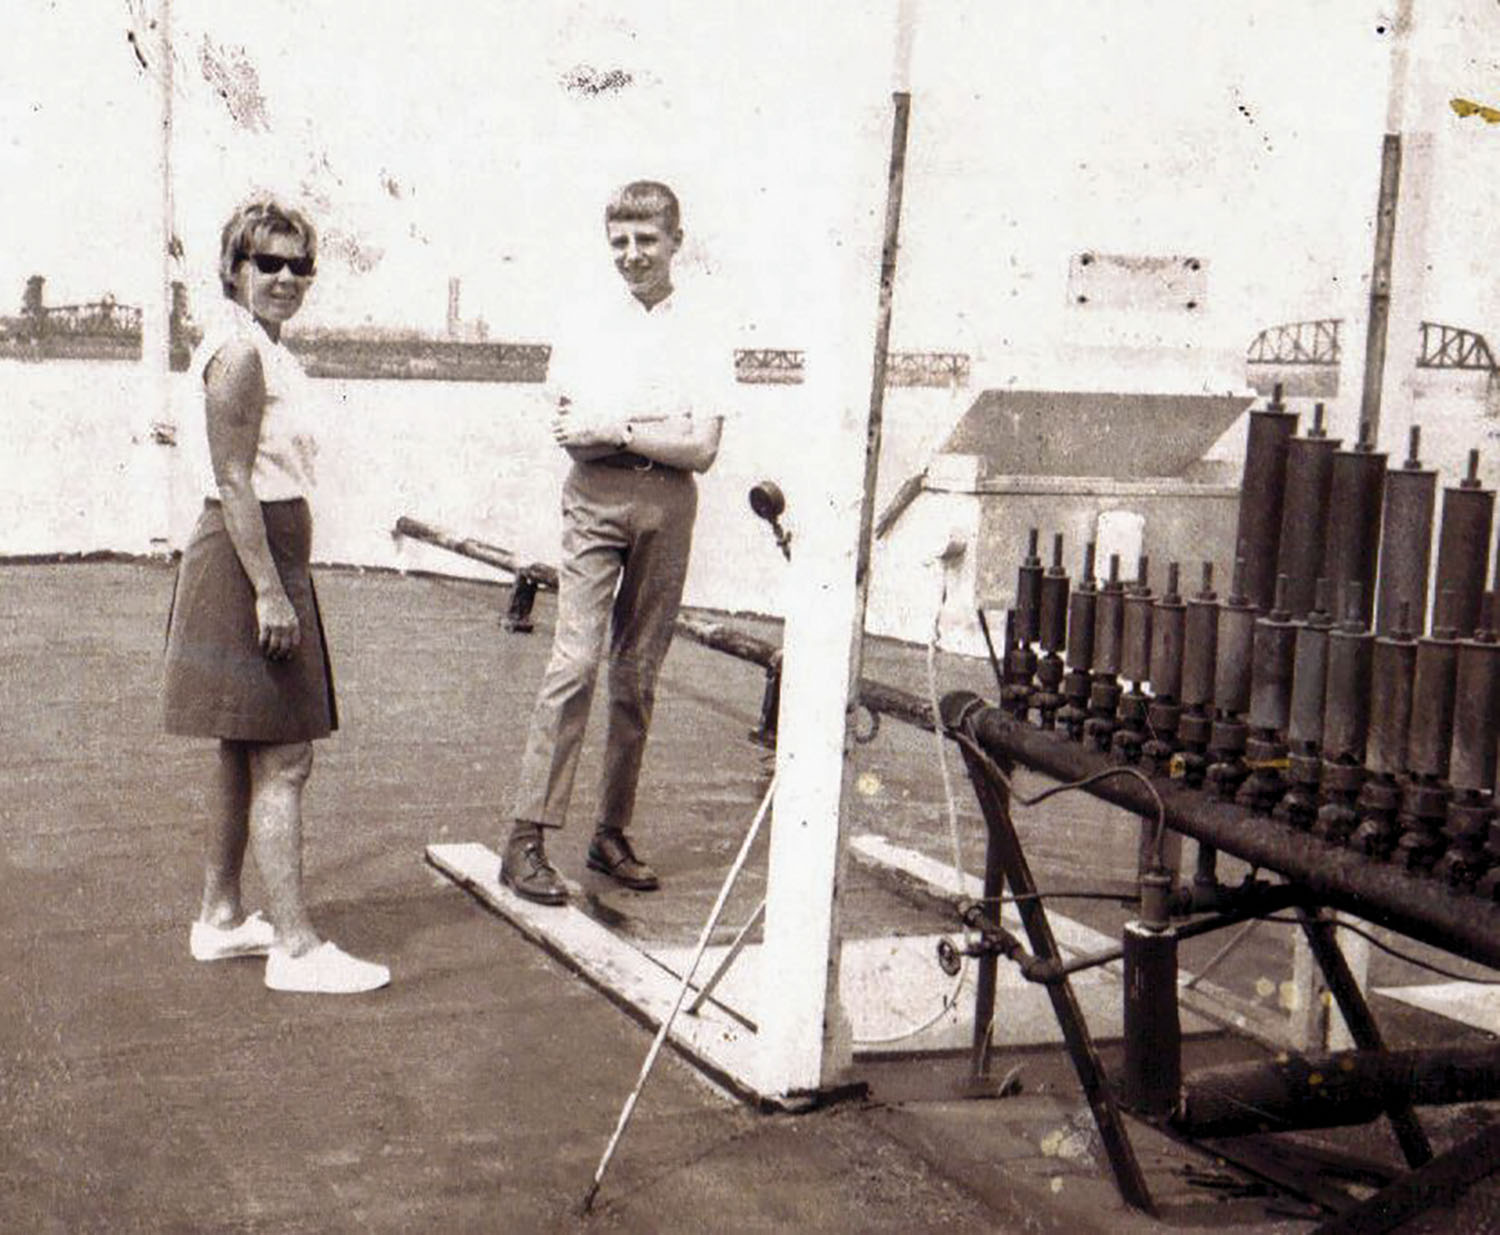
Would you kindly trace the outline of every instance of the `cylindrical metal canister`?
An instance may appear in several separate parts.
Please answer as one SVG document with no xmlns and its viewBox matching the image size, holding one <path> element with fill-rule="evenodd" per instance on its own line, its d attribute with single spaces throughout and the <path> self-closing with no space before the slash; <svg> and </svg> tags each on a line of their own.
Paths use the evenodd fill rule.
<svg viewBox="0 0 1500 1235">
<path fill-rule="evenodd" d="M 1386 455 L 1372 449 L 1362 428 L 1362 440 L 1351 450 L 1338 450 L 1334 455 L 1323 569 L 1336 595 L 1353 582 L 1360 585 L 1362 600 L 1359 620 L 1368 626 L 1372 615 L 1384 486 Z"/>
<path fill-rule="evenodd" d="M 1139 683 L 1149 679 L 1152 622 L 1154 607 L 1154 595 L 1148 583 L 1149 560 L 1143 555 L 1140 560 L 1136 583 L 1126 593 L 1122 620 L 1121 675 L 1127 681 Z"/>
<path fill-rule="evenodd" d="M 1052 564 L 1042 577 L 1040 584 L 1039 619 L 1039 639 L 1044 650 L 1049 653 L 1060 653 L 1065 646 L 1069 607 L 1070 580 L 1062 564 L 1063 539 L 1060 533 L 1054 539 Z"/>
<path fill-rule="evenodd" d="M 1029 532 L 1027 553 L 1018 571 L 1016 602 L 1017 624 L 1017 637 L 1020 642 L 1029 644 L 1037 641 L 1039 634 L 1040 604 L 1040 590 L 1043 568 L 1038 553 L 1039 530 L 1033 527 Z"/>
<path fill-rule="evenodd" d="M 1179 565 L 1174 562 L 1169 565 L 1167 590 L 1156 602 L 1152 624 L 1149 678 L 1156 698 L 1179 700 L 1182 692 L 1183 662 L 1187 608 L 1179 593 Z"/>
<path fill-rule="evenodd" d="M 1321 580 L 1313 608 L 1297 628 L 1294 651 L 1293 683 L 1287 731 L 1287 742 L 1302 749 L 1315 746 L 1320 742 L 1323 724 L 1328 642 L 1332 618 L 1321 595 L 1326 589 Z"/>
<path fill-rule="evenodd" d="M 1431 636 L 1418 640 L 1414 677 L 1411 722 L 1408 735 L 1406 758 L 1407 769 L 1411 774 L 1443 779 L 1448 773 L 1454 715 L 1458 643 L 1450 629 L 1437 627 Z"/>
<path fill-rule="evenodd" d="M 1414 636 L 1426 630 L 1428 585 L 1435 510 L 1436 472 L 1422 467 L 1418 458 L 1420 427 L 1412 426 L 1410 455 L 1401 468 L 1386 473 L 1383 525 L 1381 539 L 1376 630 L 1377 635 L 1394 634 L 1403 603 L 1410 607 L 1406 633 Z"/>
<path fill-rule="evenodd" d="M 1246 713 L 1250 705 L 1253 636 L 1257 613 L 1249 598 L 1236 586 L 1219 610 L 1214 695 L 1215 708 L 1220 712 L 1233 715 Z M 1239 582 L 1243 570 L 1237 562 L 1235 584 Z"/>
<path fill-rule="evenodd" d="M 1377 636 L 1373 645 L 1370 694 L 1370 715 L 1364 767 L 1369 773 L 1396 777 L 1404 772 L 1412 705 L 1417 643 L 1406 631 L 1399 629 L 1389 634 Z"/>
<path fill-rule="evenodd" d="M 1370 679 L 1373 636 L 1359 616 L 1363 604 L 1358 585 L 1347 589 L 1347 617 L 1330 632 L 1328 646 L 1323 730 L 1321 740 L 1322 756 L 1326 763 L 1363 763 L 1368 730 Z"/>
<path fill-rule="evenodd" d="M 1092 577 L 1085 577 L 1071 593 L 1068 608 L 1068 630 L 1066 660 L 1070 668 L 1087 670 L 1091 667 L 1096 619 L 1097 587 Z"/>
<path fill-rule="evenodd" d="M 1496 763 L 1496 731 L 1500 716 L 1500 646 L 1491 630 L 1481 627 L 1474 639 L 1461 641 L 1457 654 L 1454 718 L 1448 780 L 1455 791 L 1485 792 L 1494 788 Z"/>
<path fill-rule="evenodd" d="M 1285 732 L 1289 723 L 1297 626 L 1281 604 L 1276 604 L 1268 614 L 1256 621 L 1253 627 L 1251 689 L 1248 723 L 1253 730 Z M 1277 595 L 1279 601 L 1284 601 L 1287 588 L 1286 578 L 1278 578 Z"/>
<path fill-rule="evenodd" d="M 1481 487 L 1477 475 L 1478 451 L 1470 451 L 1468 475 L 1458 485 L 1444 488 L 1433 606 L 1433 628 L 1451 628 L 1460 640 L 1471 636 L 1478 626 L 1480 598 L 1484 590 L 1495 497 L 1494 492 Z"/>
<path fill-rule="evenodd" d="M 1091 664 L 1096 615 L 1097 585 L 1095 579 L 1095 543 L 1091 541 L 1086 544 L 1084 567 L 1078 583 L 1069 597 L 1066 660 L 1070 668 L 1087 671 Z"/>
<path fill-rule="evenodd" d="M 1212 564 L 1204 563 L 1202 589 L 1188 600 L 1185 621 L 1181 702 L 1187 707 L 1206 707 L 1213 702 L 1217 652 L 1218 598 L 1213 589 Z"/>
<path fill-rule="evenodd" d="M 1110 576 L 1100 590 L 1097 599 L 1091 668 L 1095 674 L 1115 675 L 1119 673 L 1123 629 L 1124 591 L 1119 576 L 1119 555 L 1110 555 Z"/>
<path fill-rule="evenodd" d="M 1326 519 L 1331 488 L 1333 455 L 1340 443 L 1326 436 L 1323 429 L 1322 403 L 1314 408 L 1314 423 L 1306 437 L 1294 438 L 1288 443 L 1282 516 L 1279 539 L 1277 574 L 1287 576 L 1286 608 L 1292 617 L 1299 618 L 1308 613 L 1313 606 L 1315 582 L 1321 573 Z"/>
<path fill-rule="evenodd" d="M 1178 968 L 1176 932 L 1149 930 L 1137 921 L 1126 924 L 1123 938 L 1125 1051 L 1121 1082 L 1122 1097 L 1126 1105 L 1143 1115 L 1163 1117 L 1171 1113 L 1179 1100 L 1181 1085 L 1181 1031 L 1177 995 Z"/>
<path fill-rule="evenodd" d="M 1236 536 L 1235 558 L 1245 561 L 1244 593 L 1253 611 L 1269 608 L 1273 598 L 1284 501 L 1288 449 L 1298 418 L 1276 402 L 1266 408 L 1250 412 L 1246 452 Z"/>
</svg>

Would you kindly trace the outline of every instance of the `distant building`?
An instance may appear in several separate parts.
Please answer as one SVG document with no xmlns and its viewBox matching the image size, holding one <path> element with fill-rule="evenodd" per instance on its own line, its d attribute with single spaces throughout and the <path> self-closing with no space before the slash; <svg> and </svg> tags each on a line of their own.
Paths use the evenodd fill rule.
<svg viewBox="0 0 1500 1235">
<path fill-rule="evenodd" d="M 466 323 L 462 318 L 460 310 L 461 280 L 456 275 L 448 279 L 448 299 L 446 325 L 447 338 L 454 341 L 476 343 L 488 340 L 488 325 L 482 317 Z"/>
</svg>

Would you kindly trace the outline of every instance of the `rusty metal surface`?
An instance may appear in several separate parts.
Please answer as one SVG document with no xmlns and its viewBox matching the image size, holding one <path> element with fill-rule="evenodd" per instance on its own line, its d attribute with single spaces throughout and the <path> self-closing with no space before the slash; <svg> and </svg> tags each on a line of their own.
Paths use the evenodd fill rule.
<svg viewBox="0 0 1500 1235">
<path fill-rule="evenodd" d="M 1218 608 L 1217 653 L 1214 681 L 1214 703 L 1221 712 L 1241 714 L 1248 710 L 1251 700 L 1252 655 L 1257 611 L 1246 597 L 1233 595 Z"/>
<path fill-rule="evenodd" d="M 1250 413 L 1235 550 L 1235 557 L 1244 563 L 1243 589 L 1253 608 L 1261 611 L 1271 606 L 1276 578 L 1290 443 L 1297 426 L 1297 416 L 1276 405 Z"/>
<path fill-rule="evenodd" d="M 1379 635 L 1396 631 L 1406 613 L 1405 626 L 1412 635 L 1426 631 L 1428 581 L 1435 510 L 1436 472 L 1409 465 L 1388 471 L 1385 484 L 1385 513 L 1381 540 L 1376 628 Z"/>
<path fill-rule="evenodd" d="M 1454 713 L 1458 644 L 1453 638 L 1436 635 L 1418 641 L 1414 670 L 1411 721 L 1407 742 L 1407 771 L 1438 778 L 1447 777 Z"/>
<path fill-rule="evenodd" d="M 1372 656 L 1370 718 L 1366 748 L 1365 767 L 1372 773 L 1395 777 L 1406 770 L 1406 749 L 1412 709 L 1412 690 L 1417 651 L 1416 640 L 1381 636 L 1375 640 Z"/>
<path fill-rule="evenodd" d="M 1489 791 L 1493 788 L 1495 779 L 1497 722 L 1500 718 L 1500 647 L 1492 639 L 1461 641 L 1458 651 L 1453 734 L 1448 778 L 1455 790 Z"/>
<path fill-rule="evenodd" d="M 1336 439 L 1309 436 L 1295 438 L 1288 444 L 1285 487 L 1277 557 L 1277 573 L 1288 577 L 1286 608 L 1295 617 L 1302 617 L 1312 608 L 1316 581 L 1322 570 L 1325 528 L 1331 489 L 1333 452 L 1340 446 Z"/>
<path fill-rule="evenodd" d="M 1275 611 L 1255 623 L 1252 650 L 1252 683 L 1248 722 L 1252 728 L 1280 731 L 1287 729 L 1290 716 L 1294 663 L 1298 626 L 1290 621 L 1284 611 Z"/>
<path fill-rule="evenodd" d="M 1466 483 L 1444 489 L 1436 571 L 1433 587 L 1433 629 L 1449 628 L 1461 639 L 1473 634 L 1479 622 L 1480 599 L 1485 587 L 1495 500 L 1495 492 Z"/>
<path fill-rule="evenodd" d="M 1362 443 L 1352 449 L 1335 451 L 1323 567 L 1324 576 L 1331 581 L 1337 614 L 1345 615 L 1344 595 L 1355 582 L 1361 588 L 1359 616 L 1367 625 L 1372 619 L 1387 457 Z"/>
<path fill-rule="evenodd" d="M 1288 742 L 1305 746 L 1318 744 L 1321 740 L 1324 695 L 1326 687 L 1328 636 L 1332 624 L 1326 613 L 1316 612 L 1298 626 L 1294 643 L 1293 683 L 1287 730 Z"/>
</svg>

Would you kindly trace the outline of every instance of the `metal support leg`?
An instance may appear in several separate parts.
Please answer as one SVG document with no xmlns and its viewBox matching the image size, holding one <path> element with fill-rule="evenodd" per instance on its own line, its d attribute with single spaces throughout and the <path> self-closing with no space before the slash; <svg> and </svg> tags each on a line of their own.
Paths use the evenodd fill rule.
<svg viewBox="0 0 1500 1235">
<path fill-rule="evenodd" d="M 1155 1217 L 1154 1205 L 1100 1060 L 1070 983 L 1066 979 L 1046 985 L 1049 997 L 1104 1146 L 1122 1199 L 1133 1208 Z M 968 744 L 963 746 L 966 765 L 986 822 L 990 847 L 996 854 L 1007 883 L 1018 900 L 1018 908 L 1034 955 L 1042 960 L 1060 961 L 1060 954 L 1010 816 L 1008 795 Z"/>
<path fill-rule="evenodd" d="M 979 1081 L 989 1075 L 989 1049 L 992 1041 L 996 996 L 998 956 L 992 952 L 987 952 L 978 959 L 971 1062 L 971 1077 Z M 1004 868 L 1001 861 L 999 847 L 991 836 L 986 842 L 983 884 L 984 914 L 985 920 L 999 927 L 1001 915 L 999 899 L 1004 889 Z M 1009 808 L 1009 793 L 1004 786 L 996 786 L 997 795 L 1007 813 Z"/>
<path fill-rule="evenodd" d="M 775 750 L 778 732 L 781 677 L 781 655 L 778 650 L 773 656 L 765 671 L 765 683 L 758 727 L 749 733 L 749 739 L 768 749 Z"/>
<path fill-rule="evenodd" d="M 1320 917 L 1315 911 L 1300 907 L 1297 911 L 1308 944 L 1324 975 L 1357 1047 L 1364 1050 L 1384 1050 L 1384 1044 L 1375 1019 L 1351 972 L 1335 937 L 1334 924 Z M 1393 1130 L 1409 1165 L 1415 1167 L 1427 1162 L 1434 1156 L 1431 1145 L 1409 1102 L 1393 1102 L 1385 1109 Z"/>
<path fill-rule="evenodd" d="M 531 617 L 538 586 L 537 580 L 525 573 L 517 573 L 511 587 L 508 609 L 503 621 L 506 630 L 515 633 L 530 633 L 535 628 Z"/>
</svg>

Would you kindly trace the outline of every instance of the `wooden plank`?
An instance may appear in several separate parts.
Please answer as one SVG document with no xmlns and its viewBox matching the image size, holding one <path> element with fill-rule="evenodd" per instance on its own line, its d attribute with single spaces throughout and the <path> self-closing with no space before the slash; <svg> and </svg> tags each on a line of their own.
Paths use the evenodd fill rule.
<svg viewBox="0 0 1500 1235">
<path fill-rule="evenodd" d="M 498 882 L 499 855 L 481 843 L 430 844 L 425 853 L 428 862 L 653 1030 L 670 1012 L 680 980 L 646 953 L 617 936 L 574 906 L 540 906 L 519 898 Z M 756 1034 L 746 1028 L 744 1012 L 716 1000 L 706 1003 L 697 1016 L 677 1018 L 668 1040 L 688 1059 L 732 1091 L 759 1104 L 795 1108 L 801 1103 L 780 1101 L 775 1093 L 763 1093 L 757 1082 L 759 1048 Z"/>
</svg>

